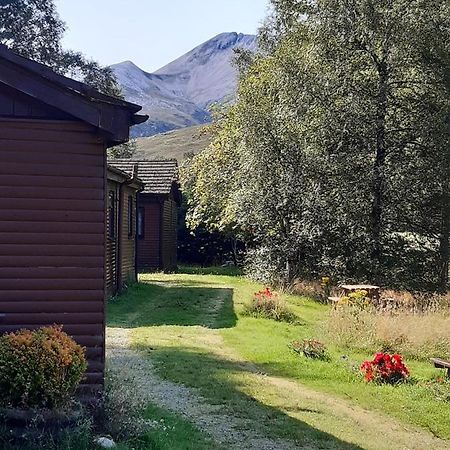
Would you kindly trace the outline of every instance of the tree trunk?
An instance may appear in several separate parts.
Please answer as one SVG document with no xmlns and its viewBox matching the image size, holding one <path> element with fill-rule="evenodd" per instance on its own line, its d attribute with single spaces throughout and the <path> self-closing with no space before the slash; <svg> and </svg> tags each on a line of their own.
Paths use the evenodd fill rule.
<svg viewBox="0 0 450 450">
<path fill-rule="evenodd" d="M 382 229 L 382 223 L 384 188 L 384 172 L 386 156 L 386 123 L 388 90 L 388 72 L 385 63 L 380 63 L 378 67 L 379 73 L 379 84 L 377 102 L 376 129 L 376 146 L 375 159 L 373 168 L 372 189 L 373 201 L 371 215 L 371 242 L 372 246 L 371 257 L 372 268 L 371 273 L 374 282 L 380 275 L 380 271 L 383 253 L 381 241 Z"/>
</svg>

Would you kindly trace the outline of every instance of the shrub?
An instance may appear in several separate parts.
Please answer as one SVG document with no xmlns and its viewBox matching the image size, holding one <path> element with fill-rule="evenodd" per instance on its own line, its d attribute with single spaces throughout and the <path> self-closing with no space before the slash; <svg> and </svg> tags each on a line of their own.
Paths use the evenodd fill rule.
<svg viewBox="0 0 450 450">
<path fill-rule="evenodd" d="M 43 433 L 42 430 L 36 429 L 32 426 L 17 439 L 10 435 L 10 430 L 2 424 L 0 424 L 0 449 L 5 450 L 93 450 L 93 441 L 94 437 L 93 432 L 93 426 L 92 419 L 86 416 L 80 419 L 79 423 L 73 428 L 61 431 L 56 437 L 49 432 Z"/>
<path fill-rule="evenodd" d="M 60 326 L 43 327 L 35 331 L 23 330 L 0 337 L 0 403 L 9 407 L 30 408 L 57 408 L 65 406 L 79 384 L 87 367 L 83 349 L 77 344 L 65 333 Z"/>
<path fill-rule="evenodd" d="M 367 291 L 361 290 L 349 293 L 347 296 L 341 297 L 337 305 L 338 308 L 348 307 L 356 309 L 364 309 L 368 308 L 371 304 Z"/>
<path fill-rule="evenodd" d="M 272 292 L 269 288 L 265 288 L 265 289 L 255 293 L 253 298 L 249 304 L 244 307 L 244 314 L 255 317 L 259 317 L 271 319 L 278 321 L 294 322 L 296 318 L 295 314 L 291 312 L 283 301 L 279 297 L 276 293 Z"/>
<path fill-rule="evenodd" d="M 307 339 L 299 341 L 300 340 L 293 341 L 290 345 L 293 351 L 304 356 L 308 358 L 323 360 L 329 360 L 329 356 L 326 349 L 325 345 L 319 341 L 314 339 Z"/>
<path fill-rule="evenodd" d="M 367 360 L 362 363 L 360 367 L 361 372 L 364 374 L 364 379 L 368 382 L 373 382 L 371 381 L 393 384 L 398 383 L 406 379 L 409 375 L 409 371 L 403 362 L 402 357 L 398 354 L 378 353 L 374 355 L 373 360 Z"/>
</svg>

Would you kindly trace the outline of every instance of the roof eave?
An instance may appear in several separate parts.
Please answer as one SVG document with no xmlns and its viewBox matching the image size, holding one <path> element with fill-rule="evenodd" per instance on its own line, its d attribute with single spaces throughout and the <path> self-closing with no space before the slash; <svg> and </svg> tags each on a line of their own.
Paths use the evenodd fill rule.
<svg viewBox="0 0 450 450">
<path fill-rule="evenodd" d="M 43 65 L 15 54 L 0 43 L 0 82 L 28 96 L 67 113 L 76 118 L 97 128 L 105 134 L 105 141 L 108 148 L 129 141 L 129 130 L 131 126 L 145 122 L 149 116 L 136 114 L 142 107 L 125 101 L 104 95 L 87 85 L 63 76 L 56 73 L 49 68 Z"/>
</svg>

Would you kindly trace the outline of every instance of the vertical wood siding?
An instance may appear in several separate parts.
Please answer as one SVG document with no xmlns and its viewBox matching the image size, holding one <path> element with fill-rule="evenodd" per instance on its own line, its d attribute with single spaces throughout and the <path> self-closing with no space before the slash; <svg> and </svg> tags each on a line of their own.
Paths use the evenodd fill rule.
<svg viewBox="0 0 450 450">
<path fill-rule="evenodd" d="M 0 333 L 58 323 L 82 345 L 87 347 L 88 363 L 87 382 L 93 389 L 101 387 L 103 380 L 104 358 L 104 287 L 105 246 L 105 161 L 103 144 L 86 125 L 74 122 L 0 119 Z"/>
<path fill-rule="evenodd" d="M 142 271 L 159 269 L 161 267 L 160 248 L 161 218 L 161 204 L 158 202 L 147 201 L 144 196 L 141 196 L 139 202 L 139 206 L 144 208 L 144 237 L 138 241 L 138 269 Z"/>
<path fill-rule="evenodd" d="M 163 206 L 163 216 L 162 225 L 163 229 L 162 236 L 162 268 L 166 271 L 172 271 L 176 269 L 177 263 L 177 206 L 175 202 L 171 197 L 170 199 L 165 200 Z"/>
<path fill-rule="evenodd" d="M 118 206 L 116 200 L 115 211 L 114 224 L 110 223 L 109 207 L 111 207 L 109 195 L 110 191 L 114 192 L 115 199 L 117 199 L 117 184 L 111 181 L 108 181 L 107 186 L 106 199 L 107 197 L 106 218 L 107 222 L 106 237 L 106 265 L 105 274 L 107 293 L 108 296 L 112 296 L 116 294 L 117 288 L 117 253 L 118 247 L 117 236 L 114 240 L 110 236 L 110 230 L 113 225 L 117 234 L 117 214 Z"/>
<path fill-rule="evenodd" d="M 136 243 L 135 237 L 136 231 L 136 190 L 125 185 L 122 189 L 122 195 L 121 199 L 122 205 L 122 230 L 120 231 L 121 247 L 121 280 L 124 285 L 132 281 L 136 281 L 135 259 Z M 132 212 L 131 210 L 132 218 L 132 225 L 131 236 L 129 233 L 128 221 L 129 217 L 129 199 L 130 195 L 132 199 Z"/>
</svg>

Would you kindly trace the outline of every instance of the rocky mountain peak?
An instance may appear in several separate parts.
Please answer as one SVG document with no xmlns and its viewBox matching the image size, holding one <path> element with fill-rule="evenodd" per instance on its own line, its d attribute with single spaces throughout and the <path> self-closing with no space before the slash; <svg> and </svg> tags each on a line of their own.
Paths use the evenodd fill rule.
<svg viewBox="0 0 450 450">
<path fill-rule="evenodd" d="M 211 119 L 208 110 L 210 104 L 228 99 L 234 95 L 236 87 L 237 73 L 233 65 L 234 49 L 239 48 L 256 51 L 257 45 L 255 36 L 232 32 L 220 34 L 202 44 L 153 73 L 147 73 L 130 61 L 126 61 L 111 66 L 121 86 L 126 99 L 143 106 L 143 112 L 149 114 L 150 118 L 148 122 L 135 128 L 134 133 L 141 136 L 148 136 L 173 129 L 205 123 Z"/>
</svg>

